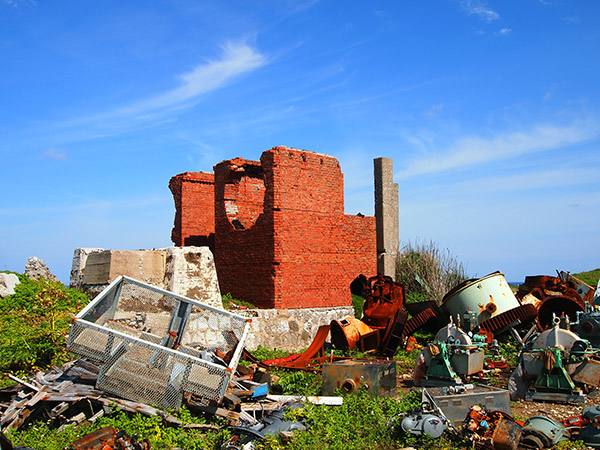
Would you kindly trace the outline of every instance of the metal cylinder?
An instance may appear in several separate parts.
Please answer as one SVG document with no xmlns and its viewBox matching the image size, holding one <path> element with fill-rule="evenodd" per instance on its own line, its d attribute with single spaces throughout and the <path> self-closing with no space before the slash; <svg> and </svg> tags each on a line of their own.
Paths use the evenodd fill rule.
<svg viewBox="0 0 600 450">
<path fill-rule="evenodd" d="M 499 272 L 495 272 L 479 279 L 472 280 L 468 280 L 460 284 L 447 293 L 443 300 L 443 307 L 451 317 L 461 316 L 467 312 L 475 312 L 478 316 L 478 322 L 480 323 L 521 305 L 513 293 L 505 279 L 503 274 Z"/>
</svg>

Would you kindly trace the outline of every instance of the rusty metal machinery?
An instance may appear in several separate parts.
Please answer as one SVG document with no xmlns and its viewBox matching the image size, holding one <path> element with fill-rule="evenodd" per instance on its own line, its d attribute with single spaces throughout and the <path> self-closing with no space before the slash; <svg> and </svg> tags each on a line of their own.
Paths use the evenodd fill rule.
<svg viewBox="0 0 600 450">
<path fill-rule="evenodd" d="M 118 431 L 114 428 L 109 426 L 88 434 L 73 442 L 69 447 L 78 450 L 151 450 L 149 439 L 138 440 L 136 436 L 129 436 L 123 431 Z"/>
<path fill-rule="evenodd" d="M 538 313 L 537 309 L 532 305 L 527 304 L 518 306 L 488 319 L 484 321 L 480 324 L 480 328 L 485 331 L 495 334 L 500 334 L 506 331 L 514 331 L 518 325 L 530 323 L 537 317 Z M 519 341 L 521 337 L 514 336 Z"/>
<path fill-rule="evenodd" d="M 521 424 L 517 423 L 510 415 L 500 411 L 489 411 L 479 405 L 473 405 L 462 424 L 461 430 L 464 437 L 472 441 L 474 447 L 480 449 L 507 450 L 516 450 L 521 439 L 522 429 Z"/>
<path fill-rule="evenodd" d="M 512 292 L 502 273 L 495 272 L 482 278 L 466 280 L 455 287 L 446 294 L 443 299 L 442 310 L 448 317 L 458 320 L 469 321 L 469 328 L 476 323 L 485 332 L 497 335 L 510 331 L 518 342 L 520 338 L 516 332 L 516 327 L 533 321 L 537 316 L 537 309 L 530 305 L 522 305 Z"/>
<path fill-rule="evenodd" d="M 552 327 L 552 315 L 567 315 L 571 321 L 575 321 L 577 313 L 585 310 L 585 302 L 592 303 L 594 295 L 594 288 L 564 271 L 557 271 L 557 277 L 542 275 L 526 277 L 524 283 L 520 285 L 516 297 L 524 304 L 533 304 L 538 311 L 538 321 L 539 329 L 543 330 Z"/>
<path fill-rule="evenodd" d="M 596 358 L 600 354 L 600 350 L 592 348 L 587 341 L 583 340 L 574 332 L 558 327 L 561 322 L 559 318 L 555 318 L 553 328 L 532 336 L 525 344 L 518 363 L 509 381 L 509 389 L 513 400 L 520 398 L 531 400 L 553 401 L 573 403 L 585 403 L 586 396 L 582 388 L 600 387 L 600 361 Z"/>
<path fill-rule="evenodd" d="M 402 310 L 405 298 L 404 286 L 393 281 L 392 277 L 380 275 L 369 278 L 365 289 L 366 297 L 363 309 L 363 316 L 360 320 L 350 317 L 340 320 L 331 321 L 331 338 L 333 346 L 340 349 L 359 349 L 363 351 L 376 350 L 381 354 L 388 356 L 393 355 L 405 334 L 405 325 L 408 316 Z"/>
<path fill-rule="evenodd" d="M 366 390 L 372 396 L 394 396 L 396 392 L 396 365 L 394 361 L 372 360 L 345 360 L 323 365 L 323 395 L 334 395 L 336 390 L 339 389 L 346 393 L 357 393 L 361 388 Z"/>
</svg>

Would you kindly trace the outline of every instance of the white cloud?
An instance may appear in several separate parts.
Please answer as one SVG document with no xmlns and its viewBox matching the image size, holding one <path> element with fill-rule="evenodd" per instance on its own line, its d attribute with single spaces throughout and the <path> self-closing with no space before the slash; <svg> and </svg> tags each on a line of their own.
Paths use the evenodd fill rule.
<svg viewBox="0 0 600 450">
<path fill-rule="evenodd" d="M 121 129 L 158 119 L 166 113 L 191 107 L 198 103 L 201 95 L 218 89 L 230 84 L 243 75 L 258 69 L 267 63 L 267 57 L 245 43 L 227 43 L 222 48 L 221 58 L 216 60 L 210 60 L 203 64 L 198 65 L 190 71 L 178 76 L 180 81 L 179 86 L 167 91 L 126 106 L 99 114 L 66 121 L 58 125 L 65 128 L 92 125 L 101 128 L 108 125 Z M 106 134 L 106 131 L 100 131 L 100 135 Z M 89 136 L 90 130 L 86 130 Z"/>
<path fill-rule="evenodd" d="M 27 6 L 37 6 L 37 4 L 35 0 L 3 0 L 3 2 L 10 6 L 14 7 L 12 8 L 17 8 L 22 5 Z"/>
<path fill-rule="evenodd" d="M 444 152 L 439 152 L 433 155 L 411 161 L 407 164 L 406 169 L 396 175 L 400 178 L 407 178 L 416 175 L 441 172 L 488 163 L 493 161 L 514 158 L 526 154 L 539 152 L 579 143 L 589 140 L 597 135 L 597 124 L 590 121 L 567 126 L 539 125 L 526 132 L 515 132 L 503 134 L 490 139 L 486 139 L 478 137 L 467 137 L 459 140 L 455 145 Z"/>
<path fill-rule="evenodd" d="M 52 159 L 58 161 L 63 161 L 67 159 L 67 154 L 53 147 L 51 147 L 42 153 L 42 157 L 46 159 Z"/>
<path fill-rule="evenodd" d="M 491 193 L 516 191 L 523 192 L 529 190 L 543 189 L 572 186 L 591 185 L 596 185 L 598 182 L 598 167 L 581 167 L 551 169 L 542 171 L 534 171 L 526 173 L 506 174 L 499 176 L 488 177 L 472 180 L 466 180 L 447 187 L 446 192 L 458 198 L 462 198 L 466 195 L 473 197 L 474 194 L 479 195 L 487 195 Z"/>
<path fill-rule="evenodd" d="M 510 28 L 501 28 L 497 33 L 497 34 L 502 35 L 507 35 L 511 33 L 512 31 L 512 29 Z"/>
<path fill-rule="evenodd" d="M 499 19 L 500 15 L 495 11 L 489 8 L 486 2 L 482 0 L 460 0 L 460 4 L 462 8 L 467 14 L 472 15 L 479 17 L 482 21 L 489 22 Z"/>
<path fill-rule="evenodd" d="M 263 55 L 244 43 L 240 44 L 227 43 L 223 48 L 223 54 L 221 59 L 196 66 L 193 70 L 187 73 L 180 75 L 181 85 L 171 90 L 117 111 L 120 114 L 139 114 L 156 110 L 181 106 L 185 103 L 203 94 L 220 88 L 231 82 L 241 75 L 257 69 L 266 63 L 266 59 Z"/>
</svg>

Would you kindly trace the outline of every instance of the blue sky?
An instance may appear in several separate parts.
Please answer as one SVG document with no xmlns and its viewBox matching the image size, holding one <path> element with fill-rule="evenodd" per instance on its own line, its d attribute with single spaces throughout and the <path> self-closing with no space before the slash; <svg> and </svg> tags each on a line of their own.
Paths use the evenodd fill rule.
<svg viewBox="0 0 600 450">
<path fill-rule="evenodd" d="M 169 246 L 175 206 L 167 184 L 171 176 L 186 171 L 211 171 L 214 164 L 237 156 L 256 160 L 264 150 L 280 144 L 330 154 L 339 159 L 345 176 L 345 212 L 373 215 L 372 158 L 392 157 L 400 194 L 400 241 L 433 241 L 464 262 L 473 277 L 501 270 L 509 281 L 522 281 L 526 275 L 553 274 L 556 268 L 575 272 L 600 267 L 600 1 L 535 0 L 344 1 L 155 1 L 151 2 L 0 0 L 0 190 L 0 269 L 22 272 L 28 256 L 39 256 L 66 283 L 75 247 L 134 249 Z"/>
</svg>

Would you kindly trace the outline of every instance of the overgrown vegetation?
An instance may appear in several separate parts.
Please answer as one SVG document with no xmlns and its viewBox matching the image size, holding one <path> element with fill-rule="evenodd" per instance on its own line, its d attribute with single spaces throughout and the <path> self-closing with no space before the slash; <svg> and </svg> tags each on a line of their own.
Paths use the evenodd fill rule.
<svg viewBox="0 0 600 450">
<path fill-rule="evenodd" d="M 432 241 L 428 243 L 408 243 L 401 251 L 396 260 L 396 280 L 405 285 L 408 294 L 417 294 L 422 298 L 440 303 L 443 297 L 448 291 L 461 282 L 467 279 L 466 270 L 463 264 L 450 254 L 448 249 L 442 250 Z"/>
<path fill-rule="evenodd" d="M 8 373 L 19 374 L 48 368 L 52 365 L 59 365 L 69 360 L 70 356 L 66 349 L 66 339 L 72 318 L 89 301 L 88 296 L 76 290 L 67 288 L 61 283 L 46 279 L 32 280 L 25 276 L 17 274 L 20 280 L 13 295 L 0 299 L 0 372 L 4 378 Z"/>
<path fill-rule="evenodd" d="M 223 426 L 223 430 L 208 432 L 164 426 L 160 417 L 156 416 L 145 416 L 141 414 L 131 414 L 120 411 L 116 411 L 109 415 L 102 417 L 94 424 L 85 424 L 78 427 L 68 427 L 59 434 L 44 422 L 38 421 L 35 425 L 19 431 L 9 430 L 7 434 L 14 445 L 20 445 L 38 450 L 60 450 L 81 437 L 100 428 L 111 426 L 118 430 L 122 430 L 131 436 L 136 435 L 141 439 L 149 439 L 152 449 L 165 449 L 180 448 L 185 450 L 208 449 L 219 449 L 223 443 L 229 439 L 230 434 L 223 421 L 212 419 L 208 420 L 203 416 L 192 415 L 184 406 L 176 415 L 184 424 L 193 423 L 208 423 Z"/>
</svg>

